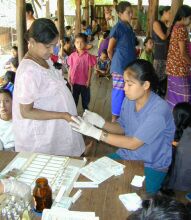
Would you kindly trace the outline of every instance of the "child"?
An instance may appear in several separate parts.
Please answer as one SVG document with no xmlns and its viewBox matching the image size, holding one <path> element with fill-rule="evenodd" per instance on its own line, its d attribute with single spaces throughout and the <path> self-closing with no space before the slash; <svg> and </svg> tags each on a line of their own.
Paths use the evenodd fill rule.
<svg viewBox="0 0 191 220">
<path fill-rule="evenodd" d="M 69 38 L 72 45 L 73 45 L 74 41 L 74 37 L 72 31 L 72 27 L 70 26 L 66 26 L 65 29 L 65 33 L 66 31 L 65 36 L 66 37 L 68 37 Z"/>
<path fill-rule="evenodd" d="M 123 75 L 125 69 L 128 64 L 136 59 L 135 46 L 136 40 L 135 35 L 130 24 L 132 19 L 133 14 L 132 7 L 130 3 L 125 1 L 121 1 L 116 8 L 119 18 L 118 23 L 114 26 L 110 32 L 110 37 L 108 49 L 108 55 L 111 61 L 111 66 L 110 71 L 112 75 L 113 81 L 112 96 L 111 100 L 112 114 L 112 122 L 116 121 L 120 114 L 121 107 L 123 100 L 125 96 L 123 88 L 124 88 L 124 84 Z"/>
<path fill-rule="evenodd" d="M 96 68 L 96 74 L 98 77 L 103 76 L 103 77 L 107 77 L 109 76 L 110 62 L 109 58 L 108 57 L 107 50 L 103 50 L 100 57 L 98 58 Z M 107 79 L 109 79 L 108 77 Z"/>
<path fill-rule="evenodd" d="M 90 101 L 90 85 L 92 73 L 92 68 L 96 63 L 96 57 L 92 55 L 89 54 L 86 49 L 85 50 L 86 46 L 87 39 L 85 35 L 81 33 L 79 33 L 75 38 L 75 42 L 76 52 L 73 52 L 68 58 L 67 62 L 69 66 L 68 80 L 69 82 L 73 87 L 73 96 L 77 107 L 79 98 L 80 94 L 82 98 L 82 105 L 84 110 L 88 109 L 88 105 Z"/>
<path fill-rule="evenodd" d="M 154 43 L 151 37 L 147 37 L 144 42 L 144 47 L 145 47 L 143 51 L 140 56 L 140 59 L 143 59 L 148 61 L 153 64 L 153 60 L 154 58 L 153 53 L 153 49 Z"/>
<path fill-rule="evenodd" d="M 5 69 L 10 70 L 15 72 L 18 66 L 18 50 L 17 46 L 13 46 L 11 50 L 12 56 L 7 62 L 4 67 Z"/>
<path fill-rule="evenodd" d="M 172 164 L 170 172 L 168 174 L 168 181 L 165 186 L 166 188 L 171 189 L 185 191 L 191 191 L 191 159 L 190 161 L 191 155 L 191 104 L 190 104 L 186 102 L 177 103 L 173 110 L 174 119 L 176 127 L 175 135 L 173 145 L 176 146 L 174 152 L 175 150 L 175 158 Z"/>
<path fill-rule="evenodd" d="M 118 149 L 115 154 L 109 156 L 114 159 L 131 160 L 139 160 L 144 162 L 144 170 L 146 178 L 146 192 L 150 194 L 154 194 L 158 192 L 170 166 L 172 155 L 172 149 L 171 145 L 174 135 L 174 123 L 172 113 L 168 104 L 155 93 L 158 85 L 158 79 L 154 69 L 151 63 L 144 60 L 138 59 L 128 65 L 124 72 L 124 77 L 125 85 L 124 89 L 126 97 L 123 102 L 119 119 L 116 123 L 107 122 L 100 116 L 98 114 L 87 111 L 84 113 L 83 118 L 79 121 L 76 117 L 71 117 L 77 123 L 71 122 L 71 126 L 75 126 L 75 130 L 85 135 L 93 137 L 106 143 L 117 147 Z"/>
<path fill-rule="evenodd" d="M 100 44 L 99 48 L 98 49 L 98 56 L 100 57 L 102 51 L 105 49 L 107 50 L 108 49 L 109 41 L 109 37 L 110 31 L 108 30 L 104 32 L 103 36 L 103 40 Z"/>
<path fill-rule="evenodd" d="M 15 72 L 11 71 L 7 71 L 5 74 L 3 81 L 3 86 L 1 87 L 8 90 L 12 93 L 10 94 L 13 94 L 14 85 L 15 77 Z"/>
<path fill-rule="evenodd" d="M 14 151 L 14 146 L 15 146 L 14 142 L 14 138 L 12 130 L 12 95 L 10 91 L 6 89 L 0 89 L 0 148 L 1 150 L 10 151 Z"/>
</svg>

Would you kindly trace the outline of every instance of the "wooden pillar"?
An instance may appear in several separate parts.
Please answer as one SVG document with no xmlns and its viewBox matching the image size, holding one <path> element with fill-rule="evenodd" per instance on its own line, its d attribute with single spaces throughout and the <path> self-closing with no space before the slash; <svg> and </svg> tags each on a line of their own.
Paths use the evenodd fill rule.
<svg viewBox="0 0 191 220">
<path fill-rule="evenodd" d="M 89 0 L 85 0 L 85 19 L 87 23 L 88 26 L 89 24 Z"/>
<path fill-rule="evenodd" d="M 137 27 L 136 28 L 139 33 L 141 30 L 141 22 L 140 18 L 141 20 L 140 16 L 142 9 L 142 0 L 138 0 L 137 13 Z"/>
<path fill-rule="evenodd" d="M 171 15 L 170 24 L 172 24 L 175 16 L 178 10 L 183 4 L 183 0 L 172 0 L 171 7 Z"/>
<path fill-rule="evenodd" d="M 75 0 L 76 6 L 76 12 L 75 27 L 75 35 L 79 33 L 80 33 L 81 29 L 81 6 L 80 8 L 81 4 L 81 0 Z"/>
<path fill-rule="evenodd" d="M 18 48 L 18 52 L 19 62 L 21 61 L 27 50 L 27 43 L 25 39 L 24 40 L 24 35 L 26 31 L 26 15 L 25 4 L 25 0 L 16 0 L 16 26 L 17 36 Z"/>
<path fill-rule="evenodd" d="M 50 18 L 50 5 L 49 0 L 47 0 L 46 3 L 46 18 Z"/>
<path fill-rule="evenodd" d="M 95 15 L 94 14 L 94 0 L 90 0 L 90 4 L 91 14 L 91 26 L 92 24 L 92 20 L 93 20 Z"/>
<path fill-rule="evenodd" d="M 150 36 L 152 32 L 152 30 L 153 22 L 158 19 L 158 10 L 159 0 L 149 0 L 149 4 L 148 17 L 147 33 L 148 36 Z"/>
<path fill-rule="evenodd" d="M 59 0 L 57 1 L 57 5 L 58 21 L 58 28 L 60 39 L 63 39 L 64 37 L 64 0 Z"/>
</svg>

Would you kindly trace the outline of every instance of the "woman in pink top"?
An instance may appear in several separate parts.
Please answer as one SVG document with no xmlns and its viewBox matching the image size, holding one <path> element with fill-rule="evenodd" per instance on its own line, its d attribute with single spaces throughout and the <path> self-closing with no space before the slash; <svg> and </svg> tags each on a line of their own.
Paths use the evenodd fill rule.
<svg viewBox="0 0 191 220">
<path fill-rule="evenodd" d="M 66 82 L 59 71 L 54 68 L 52 63 L 49 58 L 58 41 L 58 32 L 54 23 L 48 19 L 42 18 L 34 21 L 29 31 L 29 50 L 21 62 L 17 71 L 15 85 L 13 104 L 13 129 L 15 137 L 15 151 L 26 151 L 44 153 L 58 155 L 79 156 L 84 152 L 85 146 L 82 136 L 77 133 L 72 131 L 71 127 L 68 122 L 71 121 L 71 115 L 77 115 L 76 107 L 72 95 L 66 85 Z"/>
<path fill-rule="evenodd" d="M 97 62 L 96 57 L 88 53 L 86 49 L 86 45 L 87 39 L 86 35 L 82 33 L 79 33 L 75 38 L 75 42 L 74 42 L 76 49 L 76 51 L 74 52 L 68 57 L 67 62 L 70 67 L 69 68 L 68 79 L 69 83 L 73 86 L 73 96 L 77 107 L 78 103 L 79 97 L 81 94 L 82 100 L 82 106 L 84 110 L 88 109 L 88 105 L 90 101 L 90 85 L 92 73 L 92 68 Z"/>
</svg>

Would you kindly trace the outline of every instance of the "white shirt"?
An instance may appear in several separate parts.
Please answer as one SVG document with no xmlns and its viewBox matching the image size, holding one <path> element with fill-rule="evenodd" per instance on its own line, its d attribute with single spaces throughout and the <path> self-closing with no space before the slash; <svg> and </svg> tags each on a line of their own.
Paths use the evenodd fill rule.
<svg viewBox="0 0 191 220">
<path fill-rule="evenodd" d="M 12 120 L 7 121 L 0 119 L 0 150 L 6 149 L 14 147 L 15 143 L 14 145 L 14 137 L 12 129 Z"/>
</svg>

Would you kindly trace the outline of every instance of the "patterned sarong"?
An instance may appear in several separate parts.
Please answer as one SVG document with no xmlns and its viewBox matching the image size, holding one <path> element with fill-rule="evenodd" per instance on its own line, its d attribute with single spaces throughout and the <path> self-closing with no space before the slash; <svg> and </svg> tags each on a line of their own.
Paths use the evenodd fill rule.
<svg viewBox="0 0 191 220">
<path fill-rule="evenodd" d="M 122 75 L 116 73 L 112 73 L 113 84 L 112 95 L 111 105 L 112 109 L 112 114 L 118 116 L 120 115 L 121 107 L 123 100 L 125 96 L 124 89 L 124 80 Z"/>
<path fill-rule="evenodd" d="M 166 99 L 168 103 L 169 103 L 172 108 L 178 103 L 183 102 L 187 102 L 191 103 L 191 74 L 187 75 L 189 76 L 168 76 L 168 82 L 167 95 Z"/>
</svg>

